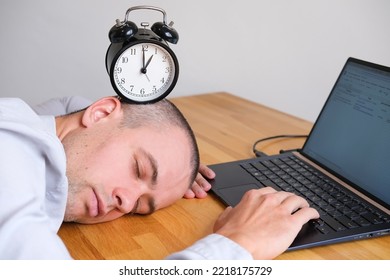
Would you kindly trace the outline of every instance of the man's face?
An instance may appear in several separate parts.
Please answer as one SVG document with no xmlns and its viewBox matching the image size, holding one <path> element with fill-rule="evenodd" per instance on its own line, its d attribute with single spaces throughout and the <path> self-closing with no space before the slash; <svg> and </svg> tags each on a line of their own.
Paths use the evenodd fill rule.
<svg viewBox="0 0 390 280">
<path fill-rule="evenodd" d="M 69 182 L 69 193 L 64 221 L 73 221 L 83 223 L 95 223 L 109 221 L 128 213 L 146 214 L 170 205 L 182 197 L 189 186 L 189 177 L 191 172 L 190 161 L 190 148 L 188 140 L 182 131 L 172 127 L 167 131 L 159 132 L 156 128 L 146 127 L 134 129 L 123 128 L 119 129 L 116 124 L 102 123 L 89 128 L 79 129 L 67 136 L 63 141 L 67 157 L 67 174 Z"/>
</svg>

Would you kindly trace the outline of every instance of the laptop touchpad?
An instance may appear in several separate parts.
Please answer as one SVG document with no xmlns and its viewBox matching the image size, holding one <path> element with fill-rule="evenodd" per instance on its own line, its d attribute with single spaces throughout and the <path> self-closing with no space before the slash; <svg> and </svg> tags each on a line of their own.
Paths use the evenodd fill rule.
<svg viewBox="0 0 390 280">
<path fill-rule="evenodd" d="M 251 189 L 256 189 L 260 188 L 257 185 L 253 184 L 247 184 L 245 185 L 241 185 L 223 188 L 219 189 L 218 191 L 220 194 L 220 196 L 228 205 L 233 206 L 237 205 L 241 199 L 245 192 Z"/>
</svg>

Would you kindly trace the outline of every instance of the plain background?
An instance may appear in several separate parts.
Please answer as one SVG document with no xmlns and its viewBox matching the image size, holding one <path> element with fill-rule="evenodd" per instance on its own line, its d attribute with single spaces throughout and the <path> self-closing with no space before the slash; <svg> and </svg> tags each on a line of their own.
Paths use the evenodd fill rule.
<svg viewBox="0 0 390 280">
<path fill-rule="evenodd" d="M 51 98 L 72 95 L 81 95 L 92 100 L 114 94 L 105 67 L 105 54 L 109 45 L 108 32 L 118 18 L 123 20 L 128 8 L 138 5 L 151 5 L 161 7 L 166 11 L 168 22 L 172 20 L 180 36 L 179 44 L 171 46 L 178 57 L 180 65 L 180 77 L 176 87 L 169 97 L 175 97 L 219 91 L 226 91 L 310 121 L 315 120 L 345 61 L 350 56 L 390 66 L 390 0 L 243 0 L 239 1 L 211 0 L 186 1 L 182 0 L 149 1 L 99 0 L 0 0 L 0 33 L 1 37 L 0 54 L 0 97 L 21 97 L 32 105 Z M 162 21 L 162 14 L 154 11 L 137 11 L 130 13 L 129 19 L 137 23 Z"/>
</svg>

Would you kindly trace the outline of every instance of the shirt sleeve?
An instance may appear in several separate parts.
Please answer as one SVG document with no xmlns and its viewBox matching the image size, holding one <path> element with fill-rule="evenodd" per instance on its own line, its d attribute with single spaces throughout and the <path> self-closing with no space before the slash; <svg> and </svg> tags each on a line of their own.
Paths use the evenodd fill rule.
<svg viewBox="0 0 390 280">
<path fill-rule="evenodd" d="M 58 116 L 67 114 L 75 112 L 83 109 L 89 106 L 93 102 L 86 98 L 79 96 L 67 96 L 69 97 L 55 98 L 50 99 L 45 102 L 36 105 L 32 107 L 35 112 L 40 115 L 49 115 Z"/>
<path fill-rule="evenodd" d="M 179 252 L 175 253 L 171 255 L 166 258 L 168 260 L 252 260 L 253 258 L 251 254 L 246 250 L 238 244 L 231 240 L 221 235 L 217 234 L 211 234 L 193 244 L 193 245 Z"/>
<path fill-rule="evenodd" d="M 22 103 L 9 102 L 0 107 L 0 137 L 1 141 L 0 152 L 0 259 L 70 259 L 71 257 L 64 244 L 57 234 L 58 229 L 61 224 L 65 207 L 67 187 L 65 172 L 65 154 L 55 152 L 60 145 L 59 140 L 55 136 L 49 135 L 31 113 L 31 109 Z M 27 124 L 20 123 L 20 115 L 25 115 Z M 48 174 L 54 172 L 64 174 L 52 177 Z M 49 162 L 56 162 L 56 168 L 48 166 Z M 62 159 L 64 159 L 62 164 L 57 162 Z M 46 189 L 50 186 L 54 191 Z M 51 207 L 52 204 L 59 207 Z M 57 185 L 60 190 L 56 191 Z M 52 180 L 54 177 L 59 179 Z"/>
<path fill-rule="evenodd" d="M 67 259 L 71 258 L 65 246 L 57 234 L 56 229 L 52 225 L 49 216 L 46 214 L 47 206 L 44 202 L 45 192 L 45 178 L 36 174 L 43 174 L 44 162 L 40 161 L 26 145 L 19 144 L 18 138 L 0 131 L 0 136 L 2 140 L 2 148 L 0 147 L 1 156 L 0 163 L 0 236 L 0 259 Z"/>
</svg>

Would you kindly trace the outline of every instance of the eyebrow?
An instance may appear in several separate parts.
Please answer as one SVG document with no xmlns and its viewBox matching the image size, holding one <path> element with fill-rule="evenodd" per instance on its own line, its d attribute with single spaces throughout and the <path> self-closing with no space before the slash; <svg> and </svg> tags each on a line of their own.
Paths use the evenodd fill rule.
<svg viewBox="0 0 390 280">
<path fill-rule="evenodd" d="M 149 153 L 143 149 L 141 147 L 140 151 L 146 158 L 149 162 L 150 165 L 152 169 L 152 177 L 151 175 L 152 186 L 156 185 L 158 181 L 158 164 L 156 159 Z M 156 205 L 155 200 L 153 197 L 149 197 L 148 200 L 148 204 L 149 208 L 148 212 L 144 213 L 145 215 L 152 214 L 156 209 Z"/>
<path fill-rule="evenodd" d="M 145 156 L 149 163 L 152 169 L 152 174 L 151 178 L 152 182 L 152 185 L 156 185 L 158 180 L 158 164 L 156 159 L 151 154 L 147 152 L 143 149 L 140 149 L 140 152 Z"/>
</svg>

